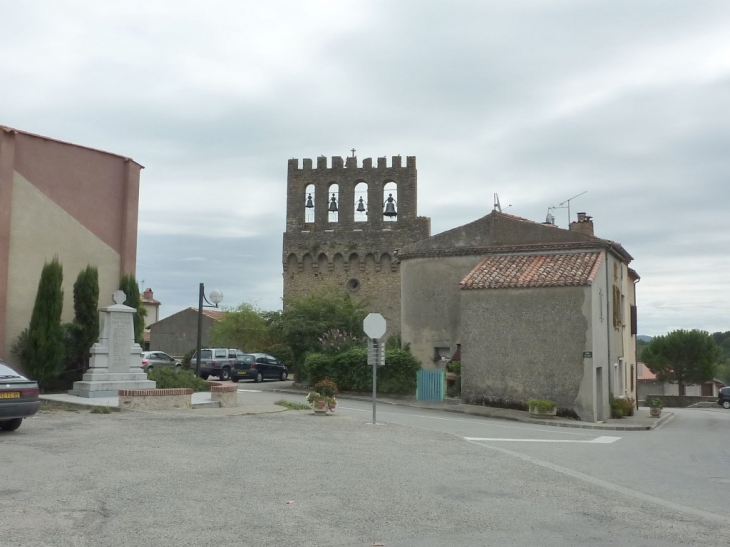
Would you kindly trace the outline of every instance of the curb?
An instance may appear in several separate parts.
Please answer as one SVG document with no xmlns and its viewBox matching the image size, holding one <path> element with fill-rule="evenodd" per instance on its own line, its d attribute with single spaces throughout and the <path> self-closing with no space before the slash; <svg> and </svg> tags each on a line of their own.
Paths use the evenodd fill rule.
<svg viewBox="0 0 730 547">
<path fill-rule="evenodd" d="M 488 407 L 469 405 L 474 408 L 459 408 L 453 403 L 445 403 L 444 406 L 422 405 L 414 404 L 406 400 L 402 401 L 378 399 L 378 403 L 391 405 L 469 415 L 502 420 L 558 427 L 615 431 L 648 431 L 653 430 L 663 425 L 674 417 L 674 413 L 666 412 L 654 423 L 647 425 L 617 425 L 597 424 L 576 421 L 572 422 L 562 422 L 550 420 L 541 420 L 519 415 L 506 415 L 499 413 L 491 413 Z M 371 401 L 372 397 L 363 397 L 355 395 L 341 394 L 337 398 L 364 401 Z M 300 395 L 306 395 L 306 392 L 290 389 L 272 389 L 268 391 Z"/>
<path fill-rule="evenodd" d="M 90 404 L 73 402 L 59 401 L 47 399 L 43 399 L 41 395 L 40 399 L 41 403 L 41 407 L 47 407 L 60 408 L 62 409 L 70 407 L 74 409 L 83 410 L 90 410 L 97 407 L 107 408 L 113 412 L 117 412 L 121 411 L 121 408 L 117 406 L 112 406 L 100 404 Z"/>
</svg>

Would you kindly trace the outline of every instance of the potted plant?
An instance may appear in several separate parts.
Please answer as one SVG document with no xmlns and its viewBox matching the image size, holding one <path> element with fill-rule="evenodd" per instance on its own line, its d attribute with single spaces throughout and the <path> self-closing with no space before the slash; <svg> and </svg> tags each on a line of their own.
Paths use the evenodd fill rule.
<svg viewBox="0 0 730 547">
<path fill-rule="evenodd" d="M 311 391 L 308 395 L 306 400 L 311 406 L 316 416 L 317 415 L 325 415 L 329 409 L 328 398 L 321 394 L 315 391 Z"/>
<path fill-rule="evenodd" d="M 529 408 L 529 413 L 534 416 L 541 417 L 552 417 L 556 416 L 557 410 L 557 402 L 547 399 L 531 399 L 526 402 Z"/>
<path fill-rule="evenodd" d="M 310 392 L 307 399 L 313 409 L 315 414 L 320 415 L 324 415 L 329 411 L 334 411 L 337 405 L 336 395 L 339 394 L 337 383 L 332 380 L 326 378 L 314 384 L 314 391 Z"/>
<path fill-rule="evenodd" d="M 661 411 L 663 407 L 663 401 L 659 398 L 656 397 L 649 400 L 648 402 L 650 409 L 650 415 L 653 417 L 658 417 L 661 415 Z"/>
<path fill-rule="evenodd" d="M 450 361 L 446 366 L 446 372 L 445 376 L 448 387 L 452 387 L 457 381 L 459 377 L 461 364 L 460 361 Z"/>
</svg>

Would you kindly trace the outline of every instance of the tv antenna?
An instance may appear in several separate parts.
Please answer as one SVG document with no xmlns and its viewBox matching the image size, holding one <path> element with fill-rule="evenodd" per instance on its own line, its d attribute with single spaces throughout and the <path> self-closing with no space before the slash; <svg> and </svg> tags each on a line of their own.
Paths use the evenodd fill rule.
<svg viewBox="0 0 730 547">
<path fill-rule="evenodd" d="M 502 208 L 500 203 L 498 194 L 494 192 L 494 205 L 493 210 L 498 210 L 496 211 L 502 212 Z M 509 204 L 505 209 L 507 209 L 513 205 Z"/>
<path fill-rule="evenodd" d="M 568 199 L 562 202 L 557 206 L 548 207 L 548 218 L 552 216 L 551 211 L 553 210 L 562 208 L 565 209 L 567 208 L 568 216 L 568 225 L 570 225 L 571 218 L 570 215 L 570 202 L 578 197 L 582 196 L 584 194 L 588 191 L 584 191 L 579 194 Z M 554 215 L 553 220 L 554 222 Z M 550 222 L 550 220 L 547 221 Z"/>
</svg>

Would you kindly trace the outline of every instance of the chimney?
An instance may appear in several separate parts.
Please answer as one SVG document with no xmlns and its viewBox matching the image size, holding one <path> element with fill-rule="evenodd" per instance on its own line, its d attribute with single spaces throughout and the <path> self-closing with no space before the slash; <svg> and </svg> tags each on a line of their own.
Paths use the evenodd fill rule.
<svg viewBox="0 0 730 547">
<path fill-rule="evenodd" d="M 577 222 L 571 222 L 569 226 L 569 230 L 580 233 L 584 235 L 590 236 L 594 237 L 594 228 L 591 216 L 587 216 L 585 212 L 578 212 L 577 215 Z"/>
<path fill-rule="evenodd" d="M 153 299 L 153 292 L 151 288 L 146 288 L 143 294 L 143 300 L 148 301 L 154 300 Z"/>
</svg>

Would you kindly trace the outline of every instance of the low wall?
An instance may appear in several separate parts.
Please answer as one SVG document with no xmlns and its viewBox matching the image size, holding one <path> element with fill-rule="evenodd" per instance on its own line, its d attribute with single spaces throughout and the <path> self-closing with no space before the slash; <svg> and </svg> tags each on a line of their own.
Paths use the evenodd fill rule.
<svg viewBox="0 0 730 547">
<path fill-rule="evenodd" d="M 646 395 L 644 401 L 647 407 L 648 406 L 647 402 L 654 398 L 659 398 L 662 402 L 664 407 L 684 408 L 697 403 L 707 403 L 711 402 L 716 404 L 718 397 L 697 396 L 660 395 L 655 394 L 653 395 Z"/>
<path fill-rule="evenodd" d="M 221 407 L 236 407 L 238 400 L 238 387 L 234 385 L 215 385 L 211 387 L 211 400 L 215 402 L 219 402 Z"/>
<path fill-rule="evenodd" d="M 191 408 L 193 390 L 188 388 L 175 388 L 171 389 L 153 389 L 131 390 L 119 390 L 119 409 L 144 410 L 160 410 L 187 409 Z"/>
</svg>

